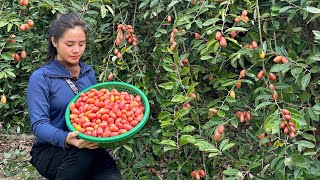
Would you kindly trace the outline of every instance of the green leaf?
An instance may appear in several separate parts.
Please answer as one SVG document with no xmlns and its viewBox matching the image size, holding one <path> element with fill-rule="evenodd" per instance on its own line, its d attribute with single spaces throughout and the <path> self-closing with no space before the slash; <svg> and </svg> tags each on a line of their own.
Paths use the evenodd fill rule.
<svg viewBox="0 0 320 180">
<path fill-rule="evenodd" d="M 112 8 L 108 5 L 106 5 L 106 6 L 111 14 L 114 16 L 115 16 L 115 14 Z"/>
<path fill-rule="evenodd" d="M 268 116 L 265 121 L 264 124 L 264 128 L 266 132 L 271 132 L 272 130 L 272 134 L 274 134 L 278 131 L 276 130 L 279 130 L 279 125 L 281 122 L 281 121 L 275 114 L 271 114 L 273 115 Z"/>
<path fill-rule="evenodd" d="M 101 17 L 104 18 L 106 16 L 107 10 L 104 5 L 102 5 L 100 11 Z"/>
<path fill-rule="evenodd" d="M 162 111 L 160 114 L 159 112 L 158 119 L 162 120 L 160 119 L 163 119 L 167 118 L 173 115 L 167 111 Z"/>
<path fill-rule="evenodd" d="M 167 64 L 166 64 L 164 65 L 163 66 L 163 67 L 166 71 L 171 72 L 175 72 L 175 71 L 172 66 L 171 64 L 171 66 Z"/>
<path fill-rule="evenodd" d="M 272 102 L 271 102 L 265 101 L 267 102 L 264 102 L 256 106 L 255 111 L 256 111 L 262 108 L 271 104 L 275 104 Z"/>
<path fill-rule="evenodd" d="M 217 115 L 220 117 L 225 117 L 225 112 L 222 110 L 218 110 Z"/>
<path fill-rule="evenodd" d="M 236 169 L 226 169 L 228 170 L 224 170 L 223 173 L 224 174 L 229 176 L 233 176 L 237 175 L 240 171 Z"/>
<path fill-rule="evenodd" d="M 275 64 L 275 65 L 271 67 L 270 72 L 280 72 L 288 68 L 289 68 L 290 65 L 288 64 Z"/>
<path fill-rule="evenodd" d="M 125 144 L 125 145 L 122 146 L 127 150 L 132 153 L 133 152 L 133 148 L 132 150 L 131 146 Z"/>
<path fill-rule="evenodd" d="M 176 111 L 174 115 L 174 120 L 177 120 L 186 115 L 190 110 L 188 109 L 184 109 L 182 110 Z"/>
<path fill-rule="evenodd" d="M 301 82 L 302 90 L 305 90 L 309 83 L 310 83 L 311 75 L 309 72 L 308 74 L 307 74 L 302 78 Z"/>
<path fill-rule="evenodd" d="M 303 133 L 303 135 L 302 135 L 305 139 L 313 141 L 317 141 L 316 140 L 315 136 L 312 135 L 307 133 Z"/>
<path fill-rule="evenodd" d="M 211 56 L 203 56 L 199 59 L 203 60 L 207 60 L 212 59 L 214 58 Z"/>
<path fill-rule="evenodd" d="M 0 28 L 6 26 L 8 23 L 9 22 L 1 21 L 0 22 Z"/>
<path fill-rule="evenodd" d="M 248 31 L 248 30 L 242 27 L 233 27 L 228 29 L 224 32 L 238 31 L 236 32 L 244 32 Z"/>
<path fill-rule="evenodd" d="M 314 144 L 308 141 L 302 140 L 295 142 L 295 144 L 300 145 L 307 148 L 313 148 L 316 146 Z"/>
<path fill-rule="evenodd" d="M 228 150 L 229 149 L 235 145 L 235 143 L 231 143 L 227 144 L 226 147 L 225 145 L 221 151 L 223 151 L 221 152 Z"/>
<path fill-rule="evenodd" d="M 230 108 L 228 107 L 230 106 L 224 105 L 223 105 L 218 108 L 225 111 L 229 111 Z"/>
<path fill-rule="evenodd" d="M 214 24 L 219 21 L 221 20 L 218 18 L 213 18 L 211 19 L 206 20 L 203 24 L 203 26 L 208 26 Z"/>
<path fill-rule="evenodd" d="M 221 152 L 213 146 L 213 145 L 208 142 L 204 140 L 201 140 L 199 141 L 195 144 L 194 145 L 198 147 L 200 151 L 210 152 L 214 153 Z"/>
<path fill-rule="evenodd" d="M 145 0 L 139 5 L 139 9 L 140 9 L 147 5 L 148 3 L 149 5 L 150 0 Z"/>
<path fill-rule="evenodd" d="M 185 127 L 184 128 L 181 132 L 191 132 L 196 128 L 193 126 L 189 125 Z"/>
<path fill-rule="evenodd" d="M 5 52 L 1 54 L 0 53 L 1 59 L 8 60 L 13 60 L 13 58 L 12 53 L 8 52 Z"/>
<path fill-rule="evenodd" d="M 163 29 L 159 29 L 158 31 L 162 34 L 167 34 L 167 30 Z"/>
<path fill-rule="evenodd" d="M 162 145 L 170 145 L 171 146 L 176 147 L 176 145 L 175 141 L 171 140 L 163 140 L 159 143 Z"/>
<path fill-rule="evenodd" d="M 158 86 L 164 89 L 170 90 L 174 88 L 172 87 L 177 83 L 173 82 L 166 82 L 168 83 L 163 83 Z"/>
<path fill-rule="evenodd" d="M 168 5 L 167 10 L 170 10 L 173 6 L 179 2 L 180 1 L 173 1 Z"/>
<path fill-rule="evenodd" d="M 5 47 L 8 49 L 17 49 L 22 48 L 22 45 L 18 43 L 9 43 L 11 44 L 7 44 Z"/>
<path fill-rule="evenodd" d="M 173 102 L 178 102 L 176 103 L 181 102 L 179 103 L 184 102 L 188 99 L 188 97 L 178 94 L 174 96 L 171 100 Z"/>
<path fill-rule="evenodd" d="M 195 142 L 195 138 L 193 136 L 189 135 L 183 135 L 180 137 L 179 144 L 181 146 L 182 146 L 189 143 L 194 143 Z"/>
<path fill-rule="evenodd" d="M 320 9 L 316 8 L 317 7 L 308 6 L 305 8 L 303 9 L 311 13 L 316 14 L 320 13 Z"/>
</svg>

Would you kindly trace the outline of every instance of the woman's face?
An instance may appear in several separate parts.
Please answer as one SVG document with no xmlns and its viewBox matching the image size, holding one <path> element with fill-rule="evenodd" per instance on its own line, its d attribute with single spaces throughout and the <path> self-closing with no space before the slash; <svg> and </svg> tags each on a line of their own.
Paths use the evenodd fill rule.
<svg viewBox="0 0 320 180">
<path fill-rule="evenodd" d="M 78 26 L 75 27 L 71 29 L 66 30 L 61 37 L 61 38 L 56 41 L 53 36 L 51 39 L 53 45 L 57 50 L 57 60 L 61 61 L 63 63 L 75 65 L 74 64 L 79 64 L 79 60 L 85 50 L 86 44 L 86 35 L 82 28 Z"/>
</svg>

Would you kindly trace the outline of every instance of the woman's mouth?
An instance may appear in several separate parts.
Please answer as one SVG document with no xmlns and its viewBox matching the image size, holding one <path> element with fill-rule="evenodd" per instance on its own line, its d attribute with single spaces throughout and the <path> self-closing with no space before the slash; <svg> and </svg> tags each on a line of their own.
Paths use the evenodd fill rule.
<svg viewBox="0 0 320 180">
<path fill-rule="evenodd" d="M 77 60 L 81 57 L 79 56 L 70 56 L 70 58 L 74 60 Z"/>
</svg>

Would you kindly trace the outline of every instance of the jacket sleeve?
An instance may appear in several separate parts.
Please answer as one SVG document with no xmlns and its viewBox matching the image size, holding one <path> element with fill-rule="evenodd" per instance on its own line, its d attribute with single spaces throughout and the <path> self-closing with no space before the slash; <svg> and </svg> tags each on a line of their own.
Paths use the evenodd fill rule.
<svg viewBox="0 0 320 180">
<path fill-rule="evenodd" d="M 27 101 L 29 114 L 31 122 L 31 127 L 34 134 L 41 142 L 46 142 L 56 146 L 61 146 L 59 147 L 65 148 L 65 142 L 68 132 L 55 127 L 50 124 L 50 118 L 49 114 L 50 108 L 50 102 L 49 87 L 45 79 L 44 74 L 40 70 L 36 70 L 30 77 L 28 85 L 27 94 Z"/>
</svg>

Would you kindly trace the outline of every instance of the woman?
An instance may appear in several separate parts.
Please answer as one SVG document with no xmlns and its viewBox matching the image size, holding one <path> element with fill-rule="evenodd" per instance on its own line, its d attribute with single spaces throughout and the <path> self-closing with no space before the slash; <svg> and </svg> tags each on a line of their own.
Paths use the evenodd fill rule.
<svg viewBox="0 0 320 180">
<path fill-rule="evenodd" d="M 69 13 L 64 15 L 60 15 L 51 25 L 48 42 L 49 45 L 47 59 L 49 62 L 33 72 L 29 80 L 27 95 L 28 109 L 30 115 L 32 131 L 36 137 L 34 144 L 30 153 L 32 157 L 30 161 L 40 174 L 48 179 L 71 180 L 75 179 L 112 180 L 122 179 L 121 174 L 117 167 L 115 162 L 111 156 L 103 149 L 99 148 L 97 143 L 90 142 L 77 138 L 78 132 L 69 132 L 66 125 L 64 116 L 66 108 L 68 104 L 77 92 L 97 83 L 95 75 L 91 66 L 80 62 L 80 59 L 85 50 L 86 44 L 86 36 L 88 32 L 87 26 L 83 19 L 74 13 Z"/>
</svg>

